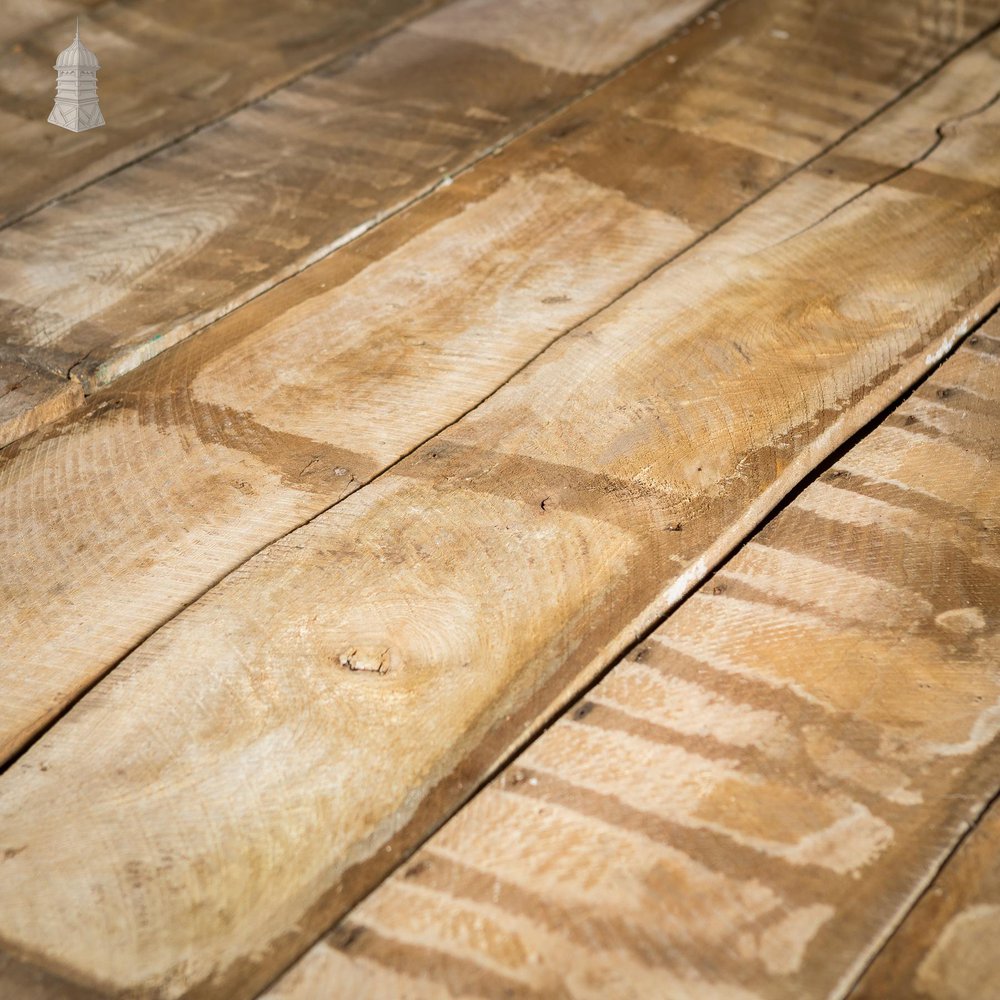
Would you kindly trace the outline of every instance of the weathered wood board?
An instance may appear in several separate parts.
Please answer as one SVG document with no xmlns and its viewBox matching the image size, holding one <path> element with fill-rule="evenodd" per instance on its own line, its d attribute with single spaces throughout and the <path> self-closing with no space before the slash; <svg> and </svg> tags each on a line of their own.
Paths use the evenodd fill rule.
<svg viewBox="0 0 1000 1000">
<path fill-rule="evenodd" d="M 547 731 L 280 981 L 267 998 L 593 997 L 817 998 L 842 994 L 1000 782 L 1000 339 L 978 333 L 905 403 L 804 491 L 562 719 Z M 998 970 L 986 941 L 996 938 L 1000 896 L 1000 826 L 996 821 L 957 857 L 925 905 L 935 918 L 911 917 L 872 971 L 865 997 L 986 998 L 997 990 L 969 988 Z M 984 867 L 995 881 L 979 886 Z"/>
<path fill-rule="evenodd" d="M 0 759 L 5 759 L 117 659 L 247 557 L 340 499 L 476 404 L 552 341 L 804 162 L 886 98 L 885 84 L 863 76 L 885 45 L 867 46 L 872 22 L 861 2 L 825 22 L 826 5 L 794 3 L 734 5 L 720 29 L 711 21 L 475 170 L 110 388 L 93 396 L 83 415 L 0 453 L 0 518 L 19 525 L 18 533 L 0 537 L 0 628 L 9 638 L 0 686 Z M 967 86 L 967 76 L 993 72 L 993 57 L 984 46 L 854 137 L 865 158 L 833 153 L 813 165 L 817 205 L 833 205 L 932 147 L 940 120 L 976 108 L 985 85 Z M 820 110 L 812 121 L 780 111 L 789 88 L 786 40 L 773 36 L 779 22 L 805 40 L 793 62 L 802 68 L 793 107 L 809 92 Z M 746 65 L 762 106 L 756 117 L 743 107 L 704 115 L 705 102 Z M 850 66 L 855 71 L 853 96 L 833 112 L 825 95 Z M 913 7 L 907 1 L 879 9 L 903 33 Z M 615 171 L 606 150 L 628 146 L 630 170 Z M 828 51 L 836 38 L 841 58 Z"/>
<path fill-rule="evenodd" d="M 36 429 L 65 415 L 84 402 L 84 393 L 79 383 L 69 379 L 61 379 L 49 373 L 23 364 L 0 361 L 0 441 L 14 441 Z"/>
<path fill-rule="evenodd" d="M 25 36 L 55 24 L 66 25 L 70 23 L 70 18 L 91 16 L 97 9 L 114 0 L 7 0 L 4 5 L 3 18 L 0 22 L 0 46 L 17 51 L 19 46 L 23 50 Z"/>
<path fill-rule="evenodd" d="M 878 1000 L 895 995 L 932 1000 L 977 1000 L 1000 996 L 1000 960 L 996 951 L 1000 936 L 1000 806 L 995 802 L 944 868 L 865 975 L 858 987 L 850 994 L 851 1000 Z"/>
<path fill-rule="evenodd" d="M 51 206 L 5 233 L 0 251 L 0 327 L 7 352 L 33 351 L 36 362 L 79 379 L 87 391 L 106 383 L 305 267 L 570 99 L 668 34 L 709 0 L 593 0 L 583 16 L 576 0 L 547 0 L 511 5 L 509 0 L 459 0 L 389 36 L 366 52 L 306 77 L 174 146 Z M 944 52 L 975 29 L 976 19 L 938 47 Z"/>
<path fill-rule="evenodd" d="M 120 0 L 113 2 L 58 3 L 17 0 L 5 0 L 0 38 L 0 163 L 0 226 L 18 219 L 48 202 L 171 143 L 315 67 L 341 57 L 435 6 L 435 0 L 327 0 L 287 5 L 253 0 Z M 99 58 L 98 92 L 108 126 L 78 134 L 47 124 L 55 93 L 54 59 L 74 39 L 76 16 L 81 15 L 81 37 Z"/>
<path fill-rule="evenodd" d="M 800 173 L 551 347 L 476 409 L 346 500 L 263 550 L 149 638 L 0 777 L 0 820 L 6 856 L 0 892 L 0 941 L 13 956 L 81 984 L 137 996 L 245 996 L 264 983 L 462 801 L 493 768 L 704 577 L 814 465 L 925 372 L 997 299 L 1000 274 L 1000 108 L 988 93 L 995 38 L 946 68 L 953 101 L 915 169 L 863 191 L 820 170 Z M 879 839 L 862 812 L 848 808 L 831 836 Z M 777 963 L 803 926 L 819 914 L 808 910 L 771 936 Z M 857 166 L 850 140 L 839 153 Z M 835 675 L 824 689 L 836 703 Z"/>
</svg>

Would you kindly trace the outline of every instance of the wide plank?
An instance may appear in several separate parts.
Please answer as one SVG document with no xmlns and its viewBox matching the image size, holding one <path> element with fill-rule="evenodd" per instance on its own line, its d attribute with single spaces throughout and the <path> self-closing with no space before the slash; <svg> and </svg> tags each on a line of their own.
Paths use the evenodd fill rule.
<svg viewBox="0 0 1000 1000">
<path fill-rule="evenodd" d="M 25 216 L 44 204 L 174 142 L 318 66 L 335 61 L 433 7 L 440 0 L 325 0 L 287 5 L 259 0 L 120 0 L 110 2 L 62 3 L 15 0 L 11 14 L 5 1 L 0 84 L 0 227 Z M 47 123 L 55 94 L 54 58 L 73 41 L 77 16 L 81 16 L 81 37 L 99 58 L 98 93 L 107 126 L 77 134 Z"/>
<path fill-rule="evenodd" d="M 542 349 L 781 179 L 795 172 L 887 99 L 882 39 L 863 0 L 836 8 L 800 0 L 763 4 L 742 0 L 728 8 L 720 28 L 713 19 L 431 196 L 90 399 L 83 413 L 0 453 L 0 518 L 19 529 L 0 536 L 0 633 L 8 637 L 0 683 L 0 762 L 9 756 L 138 642 L 253 553 L 335 503 L 482 400 Z M 992 56 L 984 49 L 968 55 L 959 70 L 947 69 L 852 140 L 869 142 L 862 160 L 833 153 L 813 164 L 809 190 L 833 206 L 934 146 L 939 122 L 977 107 L 989 76 L 968 87 L 965 78 L 993 72 Z M 741 74 L 760 102 L 706 113 L 706 106 Z M 904 33 L 913 9 L 909 0 L 879 7 L 894 31 Z M 828 96 L 836 80 L 851 79 L 851 95 L 838 101 Z M 630 149 L 626 170 L 608 159 L 608 147 Z M 789 98 L 789 45 L 798 76 Z M 789 26 L 789 40 L 773 36 L 775 22 Z"/>
<path fill-rule="evenodd" d="M 268 1000 L 484 997 L 667 998 L 814 998 L 842 996 L 1000 781 L 1000 330 L 993 319 L 907 400 L 801 493 L 681 606 L 266 993 Z M 919 998 L 978 1000 L 999 994 L 994 943 L 1000 926 L 1000 809 L 994 808 L 876 961 L 856 999 Z"/>
<path fill-rule="evenodd" d="M 0 251 L 0 327 L 4 350 L 78 379 L 89 393 L 322 257 L 574 97 L 656 43 L 708 2 L 704 0 L 591 0 L 584 17 L 576 0 L 537 0 L 513 5 L 507 0 L 458 0 L 390 35 L 369 50 L 310 75 L 149 158 L 43 210 L 5 233 Z M 934 47 L 938 58 L 974 31 L 975 19 Z"/>
<path fill-rule="evenodd" d="M 1000 107 L 989 93 L 999 40 L 992 38 L 943 72 L 963 111 L 937 130 L 915 166 L 867 188 L 803 171 L 546 350 L 482 404 L 363 488 L 263 550 L 145 641 L 0 776 L 0 826 L 6 858 L 0 892 L 0 942 L 14 957 L 82 985 L 135 996 L 247 996 L 273 976 L 471 793 L 493 769 L 698 583 L 808 471 L 936 363 L 1000 296 Z M 834 836 L 853 829 L 851 809 Z M 840 154 L 857 166 L 849 139 Z"/>
<path fill-rule="evenodd" d="M 877 1000 L 894 995 L 933 1000 L 977 1000 L 1000 995 L 1000 962 L 997 955 L 997 943 L 1000 939 L 1000 803 L 994 801 L 884 948 L 850 996 L 850 1000 Z M 1000 435 L 1000 427 L 994 431 L 994 443 Z"/>
</svg>

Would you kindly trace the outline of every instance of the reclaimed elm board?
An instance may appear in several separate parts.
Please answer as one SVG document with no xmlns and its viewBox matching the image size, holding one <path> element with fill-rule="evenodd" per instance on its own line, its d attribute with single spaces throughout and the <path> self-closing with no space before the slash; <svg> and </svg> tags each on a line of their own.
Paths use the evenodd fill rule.
<svg viewBox="0 0 1000 1000">
<path fill-rule="evenodd" d="M 84 395 L 82 387 L 78 381 L 58 378 L 50 373 L 25 364 L 0 360 L 0 443 L 16 440 L 36 429 L 62 417 L 83 403 Z"/>
<path fill-rule="evenodd" d="M 997 958 L 997 943 L 1000 939 L 1000 805 L 995 801 L 878 957 L 850 996 L 852 1000 L 876 1000 L 896 994 L 940 1000 L 1000 996 L 1000 962 Z"/>
<path fill-rule="evenodd" d="M 591 0 L 584 18 L 575 0 L 550 0 L 543 19 L 529 18 L 508 0 L 457 0 L 325 70 L 317 71 L 189 137 L 46 208 L 4 232 L 0 250 L 0 353 L 79 381 L 87 392 L 108 382 L 305 267 L 469 163 L 597 83 L 694 15 L 708 0 Z M 86 244 L 76 256 L 66 257 L 67 238 Z M 966 37 L 981 23 L 974 17 L 956 38 Z"/>
<path fill-rule="evenodd" d="M 0 226 L 26 216 L 48 202 L 174 142 L 311 69 L 365 47 L 373 39 L 434 6 L 436 0 L 334 0 L 286 4 L 257 0 L 122 0 L 34 4 L 15 0 L 11 16 L 5 0 L 0 27 L 0 163 Z M 49 126 L 46 120 L 54 99 L 54 57 L 73 40 L 77 16 L 81 16 L 81 36 L 99 58 L 98 93 L 108 126 L 78 134 Z"/>
<path fill-rule="evenodd" d="M 2 451 L 4 771 L 0 773 L 0 996 L 251 997 L 286 971 L 328 928 L 351 976 L 371 973 L 370 957 L 350 952 L 371 906 L 399 889 L 391 869 L 461 807 L 515 750 L 537 762 L 557 742 L 551 767 L 623 805 L 613 819 L 667 797 L 676 812 L 640 835 L 655 859 L 674 849 L 723 870 L 699 874 L 709 915 L 735 884 L 718 936 L 678 962 L 617 962 L 613 991 L 643 993 L 644 975 L 662 972 L 672 995 L 829 995 L 848 987 L 932 876 L 989 789 L 995 562 L 993 370 L 964 362 L 996 342 L 988 326 L 944 366 L 965 416 L 920 412 L 921 430 L 892 438 L 892 417 L 839 460 L 875 463 L 873 502 L 907 489 L 933 495 L 912 518 L 891 522 L 907 538 L 951 516 L 961 540 L 983 496 L 983 541 L 891 550 L 903 570 L 874 598 L 872 511 L 854 511 L 848 539 L 814 585 L 820 607 L 773 608 L 747 584 L 748 624 L 723 600 L 688 638 L 706 657 L 729 637 L 755 650 L 758 620 L 775 621 L 754 667 L 781 662 L 749 721 L 732 723 L 718 691 L 714 700 L 681 685 L 652 695 L 633 725 L 626 702 L 642 659 L 619 657 L 703 582 L 781 500 L 828 455 L 928 373 L 1000 299 L 1000 39 L 994 5 L 939 2 L 880 4 L 878 15 L 854 0 L 733 0 L 627 67 L 643 44 L 572 32 L 562 55 L 549 21 L 567 10 L 528 1 L 455 4 L 414 20 L 410 34 L 459 46 L 485 34 L 527 68 L 538 61 L 575 80 L 556 105 L 532 109 L 520 126 L 571 101 L 559 115 L 512 139 L 472 140 L 469 167 L 446 187 L 415 184 L 407 206 L 337 249 L 343 219 L 333 213 L 323 259 L 262 255 L 262 294 L 240 306 L 240 278 L 220 299 L 230 313 Z M 761 537 L 792 523 L 789 555 L 770 561 L 751 542 L 730 565 L 750 559 L 771 599 L 803 591 L 801 546 L 810 517 L 795 519 L 812 486 Z M 938 716 L 905 699 L 909 676 L 879 677 L 857 694 L 847 682 L 855 659 L 915 655 L 950 714 L 950 744 Z M 957 595 L 971 598 L 935 613 L 934 626 L 956 635 L 945 659 L 965 681 L 955 695 L 933 670 L 935 635 L 910 634 L 898 616 Z M 479 917 L 438 910 L 462 944 L 438 993 L 463 995 L 483 957 L 468 935 Z M 668 704 L 692 719 L 638 778 L 621 764 L 668 724 L 640 715 Z M 591 694 L 582 713 L 535 740 L 602 673 L 627 679 L 618 704 Z M 497 937 L 484 996 L 518 990 L 525 973 Z M 525 995 L 587 995 L 575 968 L 546 971 Z M 412 949 L 381 964 L 419 987 L 434 982 Z M 696 944 L 714 925 L 678 904 L 670 927 Z M 625 895 L 605 895 L 607 941 L 624 928 Z M 679 24 L 695 8 L 648 4 L 649 24 Z M 275 990 L 328 961 L 329 943 L 318 946 Z M 722 723 L 742 759 L 697 741 Z M 497 787 L 488 784 L 454 823 L 474 823 Z M 952 486 L 923 489 L 906 478 L 931 465 Z M 150 290 L 179 330 L 188 304 Z M 677 753 L 708 756 L 687 782 L 677 777 Z M 698 593 L 658 630 L 684 627 Z M 940 777 L 906 770 L 929 752 Z M 562 755 L 566 729 L 593 742 Z M 212 132 L 177 138 L 178 158 Z M 882 859 L 910 851 L 904 875 Z M 142 190 L 146 160 L 125 168 Z M 834 624 L 819 613 L 866 608 Z M 940 568 L 973 566 L 956 584 Z M 782 775 L 782 747 L 802 770 Z M 784 811 L 800 843 L 775 828 Z M 664 938 L 639 936 L 647 959 Z M 830 934 L 829 948 L 816 958 L 810 941 Z M 520 792 L 531 797 L 540 775 L 529 773 Z"/>
<path fill-rule="evenodd" d="M 774 37 L 774 5 L 740 1 L 681 40 L 653 53 L 609 85 L 425 199 L 90 399 L 83 412 L 0 453 L 0 515 L 20 528 L 0 541 L 4 583 L 0 630 L 9 635 L 9 669 L 0 679 L 0 759 L 5 759 L 139 642 L 247 558 L 357 489 L 498 388 L 539 351 L 777 183 L 804 170 L 798 191 L 821 214 L 934 147 L 940 120 L 969 112 L 986 100 L 994 58 L 988 45 L 974 48 L 858 133 L 853 130 L 887 101 L 883 87 L 865 75 L 885 46 L 866 47 L 872 22 L 865 2 L 841 4 L 830 23 L 825 2 L 783 2 L 780 23 L 806 40 L 796 51 L 802 70 L 797 93 L 822 96 L 851 68 L 852 96 L 840 107 L 825 99 L 813 121 L 796 112 L 783 133 L 772 110 L 788 91 L 787 40 Z M 705 119 L 706 102 L 749 64 L 761 113 L 743 107 Z M 902 33 L 913 8 L 906 0 L 879 8 L 893 32 Z M 630 171 L 611 172 L 606 149 L 630 147 Z M 684 181 L 716 163 L 711 182 Z M 753 220 L 740 230 L 752 239 L 767 232 Z M 817 23 L 825 29 L 815 45 L 806 27 Z M 835 61 L 828 52 L 834 38 L 844 55 Z M 130 474 L 108 478 L 105 469 L 122 467 Z M 652 183 L 661 174 L 672 179 L 664 189 Z"/>
<path fill-rule="evenodd" d="M 968 824 L 1000 788 L 1000 320 L 994 320 L 799 495 L 678 609 L 289 971 L 266 995 L 268 1000 L 459 997 L 841 997 Z M 1000 896 L 1000 814 L 984 822 L 945 870 L 941 894 L 921 905 L 871 971 L 859 997 L 993 997 L 1000 981 L 995 952 Z"/>
</svg>

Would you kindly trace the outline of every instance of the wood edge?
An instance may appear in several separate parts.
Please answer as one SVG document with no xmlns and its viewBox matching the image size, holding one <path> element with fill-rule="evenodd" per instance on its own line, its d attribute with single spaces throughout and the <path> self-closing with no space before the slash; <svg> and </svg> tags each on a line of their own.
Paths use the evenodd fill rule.
<svg viewBox="0 0 1000 1000">
<path fill-rule="evenodd" d="M 0 362 L 0 448 L 5 446 L 66 415 L 84 402 L 83 386 L 76 379 L 62 379 L 48 372 L 20 363 Z"/>
</svg>

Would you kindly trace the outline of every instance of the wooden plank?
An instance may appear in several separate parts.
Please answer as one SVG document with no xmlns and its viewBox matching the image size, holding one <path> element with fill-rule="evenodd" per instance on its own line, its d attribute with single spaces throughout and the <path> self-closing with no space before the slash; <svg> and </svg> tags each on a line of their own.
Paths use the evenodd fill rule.
<svg viewBox="0 0 1000 1000">
<path fill-rule="evenodd" d="M 0 777 L 5 880 L 0 885 L 0 940 L 10 953 L 80 984 L 138 996 L 248 996 L 379 880 L 504 758 L 698 582 L 808 470 L 934 364 L 998 296 L 1000 233 L 999 105 L 989 95 L 998 38 L 950 64 L 947 75 L 963 119 L 930 144 L 916 171 L 864 192 L 818 173 L 801 173 L 547 350 L 487 401 L 357 493 L 265 549 L 155 633 Z M 853 832 L 851 811 L 836 832 Z"/>
<path fill-rule="evenodd" d="M 5 233 L 0 259 L 0 319 L 7 351 L 31 348 L 55 371 L 78 378 L 89 393 L 307 266 L 571 98 L 658 41 L 708 2 L 704 0 L 594 0 L 583 17 L 575 0 L 511 4 L 506 0 L 461 0 L 388 37 L 367 52 L 328 71 L 313 74 L 187 139 L 46 209 Z"/>
<path fill-rule="evenodd" d="M 18 52 L 24 47 L 23 38 L 55 23 L 66 25 L 71 14 L 74 19 L 78 14 L 83 17 L 91 16 L 97 8 L 109 2 L 109 0 L 77 0 L 73 3 L 68 0 L 9 0 L 4 5 L 4 16 L 0 24 L 0 45 Z"/>
<path fill-rule="evenodd" d="M 888 98 L 880 55 L 886 46 L 864 1 L 831 13 L 825 4 L 788 2 L 781 5 L 733 4 L 719 30 L 709 20 L 676 45 L 648 58 L 615 82 L 426 200 L 92 399 L 83 416 L 1 453 L 0 516 L 20 529 L 3 537 L 0 615 L 10 669 L 0 673 L 0 759 L 5 759 L 132 647 L 258 549 L 319 513 L 478 403 L 545 346 L 745 204 Z M 879 120 L 884 150 L 866 150 L 863 170 L 857 157 L 816 163 L 819 204 L 834 204 L 933 145 L 939 120 L 975 107 L 980 91 L 944 72 L 916 98 Z M 740 73 L 760 98 L 760 109 L 703 110 Z M 792 60 L 800 67 L 793 116 L 780 110 L 788 92 L 788 41 L 772 35 L 777 22 L 803 40 Z M 906 0 L 879 7 L 888 29 L 907 35 L 914 7 Z M 852 80 L 852 97 L 830 102 L 833 80 Z M 608 147 L 630 149 L 629 169 L 615 171 Z M 992 72 L 991 56 L 980 53 L 979 71 Z M 907 81 L 915 71 L 908 62 L 899 70 Z M 803 100 L 816 118 L 803 118 Z"/>
<path fill-rule="evenodd" d="M 645 641 L 508 767 L 269 991 L 267 999 L 500 996 L 798 998 L 840 996 L 998 784 L 1000 704 L 1000 341 L 984 332 L 971 338 L 929 381 L 790 504 Z M 1000 897 L 1000 810 L 994 810 L 876 962 L 857 998 L 996 996 L 986 983 L 998 968 L 986 942 L 996 939 Z"/>
<path fill-rule="evenodd" d="M 26 365 L 0 361 L 0 441 L 8 442 L 16 440 L 45 424 L 64 416 L 83 403 L 83 390 L 77 381 L 62 379 Z"/>
<path fill-rule="evenodd" d="M 434 0 L 372 0 L 361 5 L 342 0 L 286 6 L 262 1 L 128 0 L 100 3 L 55 4 L 50 2 L 36 6 L 18 3 L 4 34 L 8 37 L 0 86 L 0 226 L 21 218 L 53 199 L 77 189 L 228 114 L 302 74 L 364 45 L 435 5 Z M 55 92 L 54 57 L 73 40 L 76 16 L 81 15 L 82 38 L 102 62 L 97 85 L 108 126 L 78 135 L 47 124 Z"/>
<path fill-rule="evenodd" d="M 893 995 L 931 998 L 929 1000 L 979 1000 L 1000 995 L 1000 969 L 996 949 L 1000 934 L 1000 806 L 995 801 L 913 910 L 868 971 L 857 988 L 850 993 L 851 1000 L 875 1000 Z"/>
</svg>

